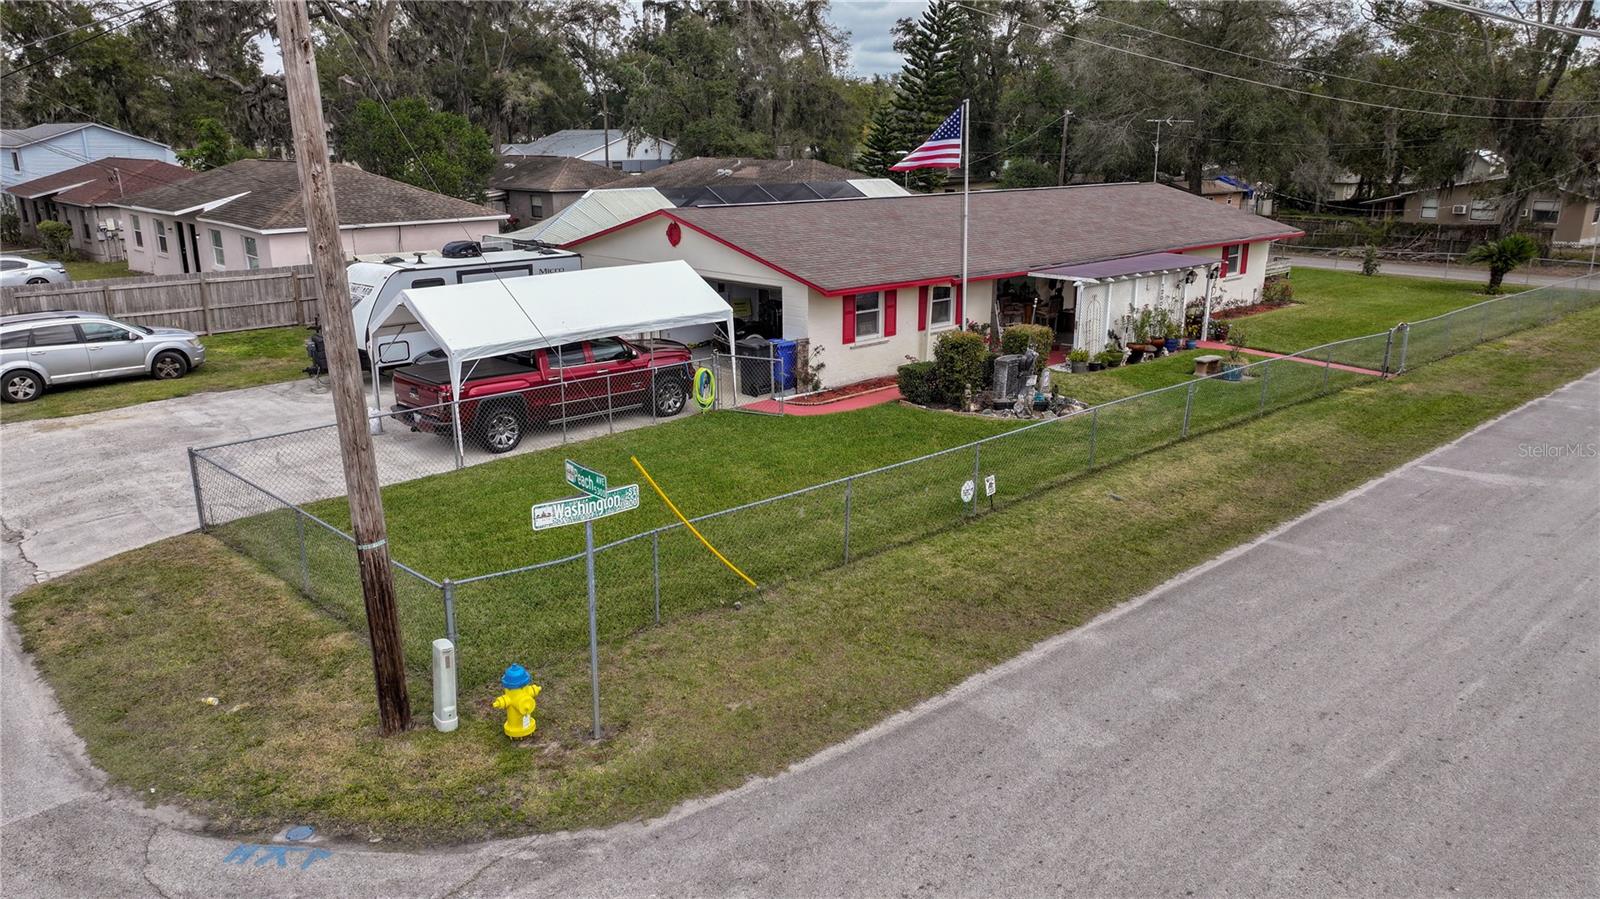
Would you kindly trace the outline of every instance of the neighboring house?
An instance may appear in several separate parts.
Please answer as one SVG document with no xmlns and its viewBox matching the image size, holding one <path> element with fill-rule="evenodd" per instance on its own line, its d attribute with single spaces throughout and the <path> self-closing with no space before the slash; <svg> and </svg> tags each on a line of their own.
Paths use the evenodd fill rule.
<svg viewBox="0 0 1600 899">
<path fill-rule="evenodd" d="M 488 182 L 490 205 L 500 202 L 515 224 L 530 225 L 555 215 L 591 189 L 615 182 L 624 177 L 612 169 L 576 158 L 561 156 L 525 156 L 512 155 L 500 157 Z"/>
<path fill-rule="evenodd" d="M 0 187 L 8 190 L 13 185 L 31 181 L 104 158 L 153 159 L 169 163 L 178 162 L 170 146 L 95 123 L 54 123 L 37 125 L 28 128 L 0 130 Z"/>
<path fill-rule="evenodd" d="M 297 164 L 291 160 L 247 159 L 204 172 L 188 180 L 122 198 L 112 204 L 121 210 L 128 263 L 131 270 L 157 274 L 239 270 L 306 264 L 310 259 Z M 474 239 L 506 218 L 504 213 L 369 173 L 349 165 L 332 166 L 342 246 L 347 255 L 435 251 L 451 240 Z"/>
<path fill-rule="evenodd" d="M 1127 313 L 1148 305 L 1177 311 L 1209 294 L 1215 308 L 1258 300 L 1272 242 L 1303 233 L 1164 185 L 1140 183 L 972 192 L 968 288 L 961 291 L 961 195 L 947 194 L 656 209 L 564 245 L 583 254 L 586 267 L 684 259 L 719 290 L 749 327 L 769 337 L 807 341 L 809 352 L 823 351 L 826 384 L 835 385 L 890 374 L 908 358 L 929 359 L 938 334 L 972 320 L 987 322 L 997 297 L 1002 323 L 1030 320 L 1054 325 L 1059 342 L 1096 351 L 1106 346 L 1108 330 L 1127 341 Z"/>
<path fill-rule="evenodd" d="M 648 171 L 671 163 L 675 150 L 672 142 L 648 136 L 632 141 L 624 131 L 595 129 L 566 129 L 527 143 L 505 144 L 500 149 L 500 156 L 564 156 L 604 165 L 617 171 L 632 173 Z"/>
<path fill-rule="evenodd" d="M 119 260 L 125 255 L 121 230 L 121 212 L 112 202 L 150 189 L 187 180 L 197 175 L 195 171 L 155 159 L 138 159 L 113 156 L 5 188 L 5 192 L 17 208 L 24 239 L 31 240 L 36 237 L 38 223 L 51 220 L 63 222 L 72 227 L 71 246 L 85 257 L 98 261 Z"/>
<path fill-rule="evenodd" d="M 1600 240 L 1600 205 L 1595 198 L 1572 191 L 1553 188 L 1532 193 L 1512 210 L 1504 208 L 1512 200 L 1505 195 L 1505 174 L 1495 174 L 1475 180 L 1438 188 L 1420 188 L 1366 201 L 1374 214 L 1413 223 L 1436 224 L 1443 226 L 1476 226 L 1487 229 L 1497 226 L 1508 212 L 1515 217 L 1516 227 L 1559 246 L 1591 246 Z"/>
</svg>

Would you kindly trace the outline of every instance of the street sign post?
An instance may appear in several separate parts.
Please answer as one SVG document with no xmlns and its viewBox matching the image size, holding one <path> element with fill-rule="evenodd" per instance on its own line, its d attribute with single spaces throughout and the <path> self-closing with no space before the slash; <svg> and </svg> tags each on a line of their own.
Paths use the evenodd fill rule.
<svg viewBox="0 0 1600 899">
<path fill-rule="evenodd" d="M 599 518 L 639 508 L 640 492 L 637 484 L 610 489 L 605 475 L 566 459 L 565 472 L 568 483 L 589 495 L 533 505 L 531 511 L 532 527 L 534 531 L 580 523 L 585 525 L 585 553 L 591 665 L 591 685 L 594 740 L 600 740 L 601 734 L 598 665 L 597 614 L 593 521 Z"/>
</svg>

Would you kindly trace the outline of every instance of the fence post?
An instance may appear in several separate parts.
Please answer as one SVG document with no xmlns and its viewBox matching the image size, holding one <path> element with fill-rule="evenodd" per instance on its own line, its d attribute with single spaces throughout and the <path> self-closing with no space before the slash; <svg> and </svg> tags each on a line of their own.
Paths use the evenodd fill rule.
<svg viewBox="0 0 1600 899">
<path fill-rule="evenodd" d="M 456 459 L 456 470 L 464 469 L 464 438 L 462 422 L 460 411 L 460 395 L 453 395 L 451 401 L 454 436 L 454 444 Z"/>
<path fill-rule="evenodd" d="M 1088 469 L 1093 470 L 1096 452 L 1098 405 L 1091 410 L 1091 430 L 1088 460 Z"/>
<path fill-rule="evenodd" d="M 656 366 L 652 365 L 650 369 L 650 387 L 646 401 L 650 409 L 652 417 L 652 423 L 656 423 L 659 419 L 656 400 L 656 380 L 658 369 Z M 691 398 L 685 397 L 685 405 L 689 403 Z"/>
<path fill-rule="evenodd" d="M 607 412 L 608 434 L 614 434 L 614 419 L 612 389 L 612 376 L 608 371 L 605 376 L 606 377 L 605 386 L 607 397 Z"/>
<path fill-rule="evenodd" d="M 653 599 L 654 621 L 656 625 L 660 625 L 660 588 L 659 529 L 652 531 L 651 535 L 652 551 L 653 583 Z"/>
<path fill-rule="evenodd" d="M 450 579 L 446 578 L 442 584 L 443 603 L 447 636 L 453 646 L 459 647 L 455 611 L 455 583 Z"/>
<path fill-rule="evenodd" d="M 567 423 L 568 415 L 568 406 L 566 394 L 566 383 L 565 374 L 563 371 L 560 383 L 560 397 L 559 416 L 562 428 L 562 444 L 568 443 L 568 427 Z"/>
<path fill-rule="evenodd" d="M 198 288 L 202 319 L 202 333 L 209 335 L 211 331 L 211 324 L 209 316 L 209 302 L 208 291 L 204 272 L 200 270 L 197 274 Z"/>
<path fill-rule="evenodd" d="M 979 498 L 981 487 L 981 443 L 975 443 L 974 448 L 973 481 L 974 488 L 972 504 L 972 514 L 977 516 L 979 509 Z"/>
<path fill-rule="evenodd" d="M 1191 417 L 1191 412 L 1197 384 L 1192 381 L 1188 386 L 1183 415 L 1180 439 L 1187 439 Z"/>
<path fill-rule="evenodd" d="M 847 564 L 850 559 L 850 533 L 853 486 L 853 478 L 848 478 L 846 482 L 844 502 L 843 560 Z"/>
<path fill-rule="evenodd" d="M 204 532 L 207 528 L 202 497 L 202 489 L 198 477 L 197 454 L 192 447 L 187 450 L 193 491 L 199 529 Z"/>
<path fill-rule="evenodd" d="M 311 593 L 311 587 L 306 537 L 305 535 L 304 514 L 299 508 L 294 508 L 299 546 L 299 557 L 303 592 L 309 597 Z"/>
<path fill-rule="evenodd" d="M 1381 375 L 1386 375 L 1390 372 L 1391 350 L 1392 352 L 1395 328 L 1391 328 L 1387 335 L 1385 349 L 1380 371 Z"/>
<path fill-rule="evenodd" d="M 114 317 L 114 313 L 110 283 L 108 279 L 107 281 L 102 282 L 102 299 L 106 317 Z"/>
<path fill-rule="evenodd" d="M 1410 326 L 1409 323 L 1401 323 L 1400 327 L 1401 331 L 1401 346 L 1397 373 L 1404 373 L 1406 370 L 1406 364 L 1408 351 Z"/>
<path fill-rule="evenodd" d="M 1327 392 L 1331 367 L 1332 349 L 1330 345 L 1326 351 L 1323 369 L 1322 384 L 1321 382 L 1320 392 L 1325 394 Z"/>
<path fill-rule="evenodd" d="M 1268 385 L 1270 369 L 1270 362 L 1262 362 L 1261 385 L 1260 396 L 1258 406 L 1258 414 L 1263 414 L 1264 412 L 1268 394 Z"/>
<path fill-rule="evenodd" d="M 299 275 L 297 271 L 291 270 L 288 275 L 290 282 L 290 293 L 294 306 L 296 323 L 303 326 L 307 323 L 304 308 L 304 304 Z"/>
<path fill-rule="evenodd" d="M 1444 318 L 1445 338 L 1444 342 L 1445 348 L 1442 354 L 1446 356 L 1451 353 L 1451 349 L 1453 337 L 1453 321 L 1455 316 L 1454 312 L 1445 314 Z"/>
<path fill-rule="evenodd" d="M 1478 337 L 1476 342 L 1480 344 L 1485 341 L 1487 320 L 1492 303 L 1484 303 L 1480 308 L 1480 317 Z"/>
</svg>

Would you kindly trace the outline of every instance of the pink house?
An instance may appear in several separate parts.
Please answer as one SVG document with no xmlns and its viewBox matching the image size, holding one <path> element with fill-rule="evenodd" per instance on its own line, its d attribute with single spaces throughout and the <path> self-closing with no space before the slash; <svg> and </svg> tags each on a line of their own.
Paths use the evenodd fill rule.
<svg viewBox="0 0 1600 899">
<path fill-rule="evenodd" d="M 201 173 L 190 179 L 117 199 L 129 269 L 155 274 L 242 270 L 308 264 L 310 257 L 296 162 L 285 160 L 249 159 Z M 436 250 L 451 240 L 476 239 L 495 230 L 507 214 L 476 204 L 429 191 L 345 165 L 334 165 L 334 184 L 344 250 L 347 255 Z"/>
</svg>

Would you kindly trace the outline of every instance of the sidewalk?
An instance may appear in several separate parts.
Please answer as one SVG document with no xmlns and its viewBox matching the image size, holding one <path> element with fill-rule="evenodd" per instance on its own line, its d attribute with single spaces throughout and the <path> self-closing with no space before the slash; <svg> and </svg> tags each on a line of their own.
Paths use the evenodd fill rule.
<svg viewBox="0 0 1600 899">
<path fill-rule="evenodd" d="M 890 385 L 859 394 L 824 403 L 805 405 L 768 399 L 745 405 L 740 408 L 746 411 L 801 416 L 810 416 L 852 411 L 899 400 L 902 396 L 896 386 Z"/>
<path fill-rule="evenodd" d="M 1488 274 L 1487 269 L 1450 265 L 1389 261 L 1381 261 L 1380 274 L 1464 281 L 1481 281 L 1487 283 Z M 1289 250 L 1284 253 L 1294 267 L 1360 272 L 1361 258 L 1298 255 Z M 1504 283 L 1509 286 L 1548 286 L 1584 276 L 1588 269 L 1575 267 L 1570 275 L 1535 274 L 1525 271 L 1513 271 L 1506 276 Z"/>
</svg>

